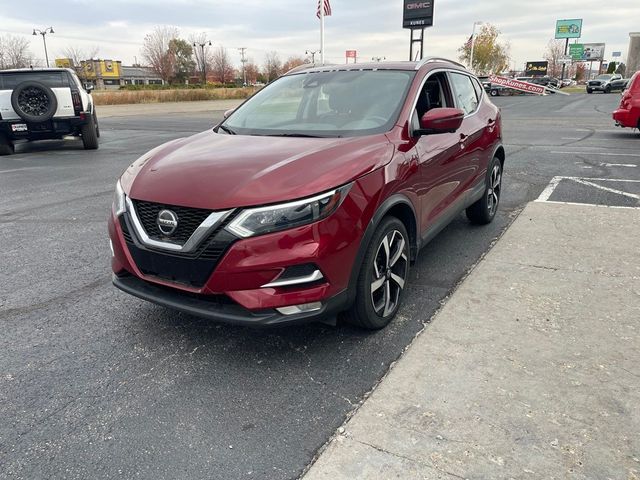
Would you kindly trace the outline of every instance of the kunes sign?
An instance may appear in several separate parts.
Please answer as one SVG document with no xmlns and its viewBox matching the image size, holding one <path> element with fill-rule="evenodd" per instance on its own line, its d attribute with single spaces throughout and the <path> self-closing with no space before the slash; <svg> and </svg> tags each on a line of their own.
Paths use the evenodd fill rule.
<svg viewBox="0 0 640 480">
<path fill-rule="evenodd" d="M 433 26 L 434 4 L 434 0 L 424 1 L 408 0 L 404 0 L 403 28 L 418 29 Z"/>
</svg>

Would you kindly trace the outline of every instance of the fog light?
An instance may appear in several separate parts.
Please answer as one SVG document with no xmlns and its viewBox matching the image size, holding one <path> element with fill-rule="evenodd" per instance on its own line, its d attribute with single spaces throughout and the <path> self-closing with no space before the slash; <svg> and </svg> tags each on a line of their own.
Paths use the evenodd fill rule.
<svg viewBox="0 0 640 480">
<path fill-rule="evenodd" d="M 284 315 L 292 315 L 311 312 L 320 310 L 322 307 L 322 302 L 315 302 L 313 303 L 303 304 L 291 306 L 276 308 L 278 312 Z"/>
</svg>

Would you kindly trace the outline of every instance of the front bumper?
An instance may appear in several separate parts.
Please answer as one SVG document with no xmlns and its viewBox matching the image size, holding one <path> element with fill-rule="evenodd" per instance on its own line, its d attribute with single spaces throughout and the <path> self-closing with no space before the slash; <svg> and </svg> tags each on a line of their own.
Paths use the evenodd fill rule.
<svg viewBox="0 0 640 480">
<path fill-rule="evenodd" d="M 192 315 L 219 322 L 243 326 L 268 327 L 308 323 L 332 317 L 347 306 L 348 297 L 346 291 L 324 301 L 320 310 L 292 315 L 284 315 L 279 313 L 274 309 L 267 309 L 256 311 L 249 310 L 235 303 L 226 301 L 215 296 L 195 295 L 187 295 L 183 292 L 148 282 L 131 275 L 118 276 L 113 274 L 113 285 L 125 292 L 147 301 Z"/>
</svg>

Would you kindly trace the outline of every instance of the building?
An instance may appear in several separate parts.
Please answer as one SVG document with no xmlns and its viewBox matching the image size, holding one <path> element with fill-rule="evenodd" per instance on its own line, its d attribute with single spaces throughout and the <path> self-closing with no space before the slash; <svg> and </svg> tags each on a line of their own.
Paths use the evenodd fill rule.
<svg viewBox="0 0 640 480">
<path fill-rule="evenodd" d="M 627 60 L 626 69 L 626 76 L 629 77 L 635 73 L 635 72 L 640 70 L 640 32 L 633 32 L 629 34 L 630 36 L 630 41 Z"/>
<path fill-rule="evenodd" d="M 92 84 L 97 89 L 118 89 L 122 86 L 127 85 L 150 85 L 157 84 L 162 85 L 164 82 L 149 67 L 133 66 L 122 66 L 121 61 L 105 59 L 94 59 L 81 61 L 79 65 L 75 65 L 71 59 L 65 58 L 55 60 L 56 66 L 62 68 L 74 68 L 80 78 L 83 82 Z"/>
</svg>

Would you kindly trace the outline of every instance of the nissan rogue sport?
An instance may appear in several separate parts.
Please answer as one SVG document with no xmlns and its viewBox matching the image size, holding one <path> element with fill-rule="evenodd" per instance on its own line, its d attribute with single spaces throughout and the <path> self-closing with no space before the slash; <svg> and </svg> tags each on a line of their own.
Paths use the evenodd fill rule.
<svg viewBox="0 0 640 480">
<path fill-rule="evenodd" d="M 398 313 L 407 284 L 409 269 L 421 248 L 463 210 L 474 225 L 492 222 L 500 201 L 505 151 L 501 142 L 501 116 L 477 79 L 458 63 L 432 57 L 424 61 L 296 68 L 256 93 L 211 130 L 169 142 L 146 153 L 126 169 L 117 183 L 109 224 L 112 252 L 113 283 L 121 290 L 151 302 L 216 321 L 259 326 L 307 322 L 341 316 L 362 328 L 381 329 Z"/>
</svg>

